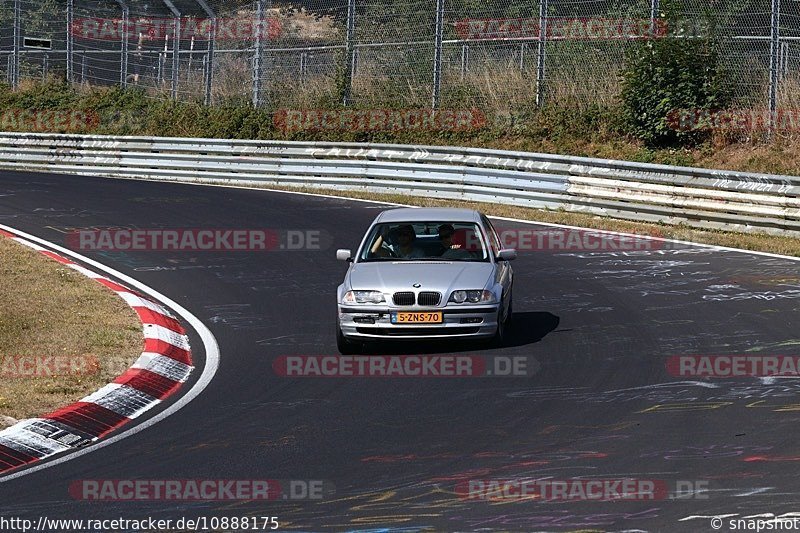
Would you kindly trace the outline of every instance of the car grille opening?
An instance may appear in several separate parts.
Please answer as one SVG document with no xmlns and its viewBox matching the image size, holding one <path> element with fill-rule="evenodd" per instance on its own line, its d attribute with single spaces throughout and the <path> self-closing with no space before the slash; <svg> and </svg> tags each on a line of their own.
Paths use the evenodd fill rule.
<svg viewBox="0 0 800 533">
<path fill-rule="evenodd" d="M 479 333 L 480 327 L 413 327 L 391 328 L 369 327 L 357 327 L 356 331 L 362 334 L 377 335 L 389 337 L 416 336 L 428 336 L 435 335 L 448 336 L 452 335 L 454 336 Z"/>
<path fill-rule="evenodd" d="M 393 300 L 395 305 L 402 306 L 409 306 L 414 305 L 414 292 L 398 292 L 393 295 Z"/>
<path fill-rule="evenodd" d="M 420 292 L 418 296 L 418 305 L 423 306 L 435 306 L 439 304 L 441 300 L 441 293 L 437 292 Z"/>
</svg>

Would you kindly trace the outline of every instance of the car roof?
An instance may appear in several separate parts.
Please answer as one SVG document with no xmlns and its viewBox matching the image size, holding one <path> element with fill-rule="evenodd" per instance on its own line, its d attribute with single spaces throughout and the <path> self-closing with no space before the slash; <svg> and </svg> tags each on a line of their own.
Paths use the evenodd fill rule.
<svg viewBox="0 0 800 533">
<path fill-rule="evenodd" d="M 385 223 L 412 222 L 480 222 L 480 213 L 475 210 L 459 208 L 400 208 L 388 210 L 383 212 L 377 217 L 376 222 Z"/>
</svg>

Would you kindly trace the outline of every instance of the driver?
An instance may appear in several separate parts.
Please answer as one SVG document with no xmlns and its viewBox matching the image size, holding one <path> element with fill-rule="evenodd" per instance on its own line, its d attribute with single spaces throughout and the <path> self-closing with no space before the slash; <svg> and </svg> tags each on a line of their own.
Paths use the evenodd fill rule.
<svg viewBox="0 0 800 533">
<path fill-rule="evenodd" d="M 414 244 L 416 237 L 416 233 L 412 225 L 408 224 L 397 227 L 397 244 L 392 245 L 391 249 L 398 258 L 421 258 L 426 257 L 425 252 L 420 248 Z"/>
</svg>

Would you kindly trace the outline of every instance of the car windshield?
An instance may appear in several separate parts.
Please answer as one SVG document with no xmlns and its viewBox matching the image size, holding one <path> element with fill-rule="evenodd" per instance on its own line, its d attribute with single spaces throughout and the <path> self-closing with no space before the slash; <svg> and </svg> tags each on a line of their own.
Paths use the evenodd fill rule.
<svg viewBox="0 0 800 533">
<path fill-rule="evenodd" d="M 480 229 L 475 223 L 455 222 L 408 222 L 377 224 L 371 231 L 360 256 L 360 261 L 368 262 L 377 261 L 458 261 L 489 262 L 490 257 Z"/>
</svg>

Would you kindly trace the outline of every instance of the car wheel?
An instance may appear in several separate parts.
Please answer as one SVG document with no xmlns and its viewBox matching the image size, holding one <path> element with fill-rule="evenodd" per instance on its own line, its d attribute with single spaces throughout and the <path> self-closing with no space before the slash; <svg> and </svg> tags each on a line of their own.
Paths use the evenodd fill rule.
<svg viewBox="0 0 800 533">
<path fill-rule="evenodd" d="M 341 355 L 357 355 L 361 350 L 361 343 L 348 340 L 343 334 L 340 327 L 337 324 L 337 346 L 338 350 Z"/>
<path fill-rule="evenodd" d="M 497 348 L 503 347 L 506 341 L 508 329 L 511 321 L 513 310 L 512 306 L 513 304 L 513 300 L 511 300 L 505 317 L 502 316 L 503 306 L 501 305 L 498 311 L 498 323 L 496 332 L 494 336 L 491 340 L 491 346 Z"/>
</svg>

